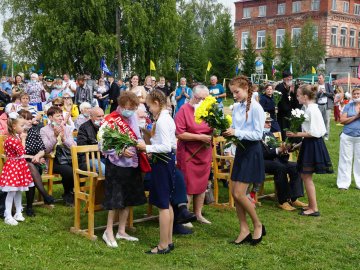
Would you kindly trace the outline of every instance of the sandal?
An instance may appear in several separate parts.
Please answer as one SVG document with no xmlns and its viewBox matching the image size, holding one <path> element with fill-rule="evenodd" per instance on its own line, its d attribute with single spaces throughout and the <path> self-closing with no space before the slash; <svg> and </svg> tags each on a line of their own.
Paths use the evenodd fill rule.
<svg viewBox="0 0 360 270">
<path fill-rule="evenodd" d="M 161 254 L 166 254 L 170 253 L 170 248 L 168 247 L 164 249 L 160 249 L 157 245 L 156 247 L 153 247 L 157 249 L 157 252 L 152 252 L 152 250 L 146 251 L 145 253 L 150 255 Z"/>
</svg>

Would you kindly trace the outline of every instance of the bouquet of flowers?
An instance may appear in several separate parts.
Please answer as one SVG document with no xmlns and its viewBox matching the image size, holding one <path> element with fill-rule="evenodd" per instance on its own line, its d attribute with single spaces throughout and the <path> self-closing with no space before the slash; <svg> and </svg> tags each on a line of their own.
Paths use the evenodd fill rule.
<svg viewBox="0 0 360 270">
<path fill-rule="evenodd" d="M 113 149 L 115 150 L 116 154 L 120 155 L 126 148 L 137 145 L 137 141 L 131 139 L 129 135 L 121 133 L 118 128 L 117 125 L 114 125 L 114 129 L 108 126 L 104 125 L 100 127 L 98 134 L 98 141 L 100 145 L 101 150 L 103 151 L 107 151 Z"/>
<path fill-rule="evenodd" d="M 275 105 L 275 115 L 277 115 L 278 111 L 278 105 L 282 97 L 282 93 L 280 91 L 274 90 L 273 94 L 273 98 Z"/>
<path fill-rule="evenodd" d="M 266 145 L 272 148 L 276 148 L 280 146 L 281 144 L 282 143 L 275 138 L 276 137 L 269 136 L 265 136 L 265 140 L 264 141 Z"/>
<path fill-rule="evenodd" d="M 288 120 L 289 120 L 290 127 L 283 130 L 287 131 L 290 131 L 296 133 L 300 131 L 302 123 L 307 119 L 307 116 L 306 116 L 304 111 L 297 108 L 296 109 L 292 109 L 291 114 L 291 116 L 286 118 Z M 289 143 L 289 139 L 287 137 L 285 143 L 287 144 Z"/>
<path fill-rule="evenodd" d="M 195 122 L 199 124 L 204 121 L 212 128 L 214 129 L 214 136 L 220 136 L 222 132 L 226 131 L 232 124 L 232 118 L 229 114 L 225 116 L 222 110 L 218 108 L 218 104 L 216 100 L 213 96 L 208 96 L 199 106 L 195 111 Z M 227 142 L 225 148 L 233 144 L 237 145 L 241 145 L 240 141 L 236 136 L 226 137 Z"/>
</svg>

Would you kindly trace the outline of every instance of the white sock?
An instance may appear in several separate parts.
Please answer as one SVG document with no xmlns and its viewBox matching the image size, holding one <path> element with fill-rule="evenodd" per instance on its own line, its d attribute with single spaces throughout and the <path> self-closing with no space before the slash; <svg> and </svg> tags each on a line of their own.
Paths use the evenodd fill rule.
<svg viewBox="0 0 360 270">
<path fill-rule="evenodd" d="M 22 212 L 22 193 L 21 191 L 17 191 L 14 198 L 14 202 L 16 210 L 16 213 L 19 214 Z"/>
<path fill-rule="evenodd" d="M 17 191 L 10 191 L 6 193 L 8 194 L 7 195 L 5 201 L 5 211 L 4 216 L 5 218 L 8 217 L 12 216 L 12 210 L 13 202 L 16 192 Z"/>
</svg>

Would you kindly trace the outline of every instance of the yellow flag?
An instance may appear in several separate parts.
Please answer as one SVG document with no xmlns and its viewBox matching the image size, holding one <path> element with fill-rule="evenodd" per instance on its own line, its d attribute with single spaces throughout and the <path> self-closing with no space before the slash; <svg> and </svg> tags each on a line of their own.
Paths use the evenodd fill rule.
<svg viewBox="0 0 360 270">
<path fill-rule="evenodd" d="M 151 59 L 150 61 L 150 70 L 156 71 L 156 68 L 154 63 Z"/>
<path fill-rule="evenodd" d="M 207 70 L 207 71 L 211 71 L 210 70 L 212 67 L 212 65 L 210 61 L 208 61 Z"/>
<path fill-rule="evenodd" d="M 311 70 L 312 74 L 316 74 L 316 70 L 312 65 L 312 72 Z"/>
</svg>

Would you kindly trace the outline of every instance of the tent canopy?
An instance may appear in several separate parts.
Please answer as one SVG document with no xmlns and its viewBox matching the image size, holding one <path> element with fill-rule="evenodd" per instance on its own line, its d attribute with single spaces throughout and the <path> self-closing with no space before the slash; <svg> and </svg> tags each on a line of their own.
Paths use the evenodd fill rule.
<svg viewBox="0 0 360 270">
<path fill-rule="evenodd" d="M 341 78 L 333 81 L 333 83 L 338 84 L 348 84 L 349 80 L 348 82 L 348 78 L 344 77 L 346 78 Z M 360 79 L 351 77 L 350 80 L 350 84 L 353 85 L 360 85 Z"/>
</svg>

